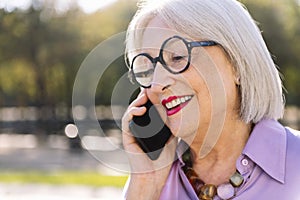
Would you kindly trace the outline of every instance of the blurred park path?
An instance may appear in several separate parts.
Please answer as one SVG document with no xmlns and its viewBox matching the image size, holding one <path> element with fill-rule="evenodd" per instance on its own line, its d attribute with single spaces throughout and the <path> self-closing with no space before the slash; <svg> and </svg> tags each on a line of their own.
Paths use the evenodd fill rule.
<svg viewBox="0 0 300 200">
<path fill-rule="evenodd" d="M 57 171 L 71 171 L 81 173 L 90 172 L 92 171 L 107 175 L 123 175 L 118 172 L 105 166 L 88 152 L 87 150 L 71 149 L 59 149 L 43 147 L 38 147 L 36 148 L 0 148 L 0 173 L 10 172 L 27 172 L 36 171 L 50 174 Z M 103 187 L 76 185 L 47 184 L 41 183 L 42 184 L 32 183 L 5 183 L 0 181 L 0 200 L 97 200 L 116 200 L 121 199 L 122 193 L 122 188 L 118 187 Z"/>
<path fill-rule="evenodd" d="M 27 171 L 25 170 L 33 171 L 44 171 L 48 172 L 61 170 L 72 171 L 101 171 L 105 173 L 106 168 L 87 151 L 62 149 L 40 148 L 25 149 L 15 148 L 9 148 L 5 149 L 0 149 L 0 171 Z"/>
</svg>

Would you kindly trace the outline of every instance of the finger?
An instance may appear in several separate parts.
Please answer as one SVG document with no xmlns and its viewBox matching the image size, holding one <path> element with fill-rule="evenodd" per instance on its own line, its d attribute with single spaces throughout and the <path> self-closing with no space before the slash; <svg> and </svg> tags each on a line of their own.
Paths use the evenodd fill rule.
<svg viewBox="0 0 300 200">
<path fill-rule="evenodd" d="M 142 93 L 133 101 L 132 102 L 129 106 L 128 108 L 133 107 L 140 106 L 146 103 L 148 99 L 147 95 L 143 92 L 144 93 Z"/>
<path fill-rule="evenodd" d="M 133 116 L 139 116 L 143 115 L 146 111 L 146 107 L 144 106 L 140 106 L 142 107 L 132 107 L 127 110 L 123 118 L 124 123 L 125 122 L 128 122 L 132 120 Z"/>
<path fill-rule="evenodd" d="M 127 109 L 122 118 L 122 130 L 128 131 L 128 123 L 132 120 L 133 116 L 139 116 L 143 115 L 146 111 L 146 109 L 143 105 L 147 102 L 148 98 L 145 93 L 143 94 L 142 94 L 129 105 Z"/>
<path fill-rule="evenodd" d="M 132 120 L 134 116 L 142 116 L 146 111 L 146 107 L 142 106 L 140 107 L 134 107 L 128 108 L 128 109 L 123 116 L 122 121 L 122 131 L 126 133 L 130 132 L 129 128 L 129 124 L 131 120 Z"/>
<path fill-rule="evenodd" d="M 144 94 L 146 94 L 146 90 L 143 88 L 140 89 L 140 94 L 139 92 L 138 97 Z"/>
</svg>

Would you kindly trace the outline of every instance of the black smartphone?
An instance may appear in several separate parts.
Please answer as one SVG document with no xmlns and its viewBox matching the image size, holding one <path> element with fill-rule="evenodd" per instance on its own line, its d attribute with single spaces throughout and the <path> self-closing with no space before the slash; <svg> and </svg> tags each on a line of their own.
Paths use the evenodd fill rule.
<svg viewBox="0 0 300 200">
<path fill-rule="evenodd" d="M 155 160 L 159 157 L 166 143 L 172 134 L 170 130 L 164 123 L 154 105 L 149 101 L 144 105 L 147 110 L 145 114 L 141 116 L 134 116 L 132 120 L 129 124 L 129 127 L 137 142 L 145 153 L 147 154 L 150 159 Z"/>
</svg>

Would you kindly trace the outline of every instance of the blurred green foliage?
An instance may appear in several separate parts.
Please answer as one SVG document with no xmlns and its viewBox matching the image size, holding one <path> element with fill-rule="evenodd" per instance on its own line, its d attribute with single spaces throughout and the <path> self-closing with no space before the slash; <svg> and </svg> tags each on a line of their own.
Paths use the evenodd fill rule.
<svg viewBox="0 0 300 200">
<path fill-rule="evenodd" d="M 257 22 L 260 29 L 270 51 L 274 61 L 277 65 L 282 75 L 283 83 L 286 90 L 285 93 L 287 104 L 300 106 L 300 92 L 299 88 L 300 84 L 300 12 L 300 1 L 296 0 L 241 0 L 246 6 L 252 16 Z"/>
<path fill-rule="evenodd" d="M 126 30 L 129 22 L 136 10 L 136 0 L 121 0 L 105 9 L 92 14 L 86 14 L 77 8 L 73 8 L 62 14 L 47 14 L 49 7 L 30 7 L 27 11 L 17 9 L 8 13 L 4 9 L 0 10 L 0 106 L 50 106 L 54 107 L 60 105 L 71 107 L 73 83 L 78 69 L 85 56 L 98 44 L 112 35 Z M 300 6 L 297 0 L 284 0 L 280 1 L 268 0 L 241 0 L 246 6 L 254 18 L 259 24 L 270 51 L 284 78 L 284 84 L 287 90 L 287 103 L 300 106 L 300 92 L 298 88 L 300 84 Z M 96 96 L 96 104 L 110 104 L 110 95 L 115 83 L 127 70 L 124 63 L 123 58 L 118 58 L 106 72 L 105 76 L 100 81 Z"/>
<path fill-rule="evenodd" d="M 11 12 L 7 12 L 3 9 L 0 9 L 0 106 L 21 106 L 54 107 L 58 105 L 71 106 L 73 85 L 77 71 L 81 63 L 91 50 L 102 41 L 108 38 L 112 35 L 126 30 L 127 26 L 135 11 L 135 1 L 119 0 L 118 2 L 105 9 L 92 14 L 85 14 L 78 8 L 72 8 L 63 14 L 58 14 L 48 11 L 55 8 L 49 8 L 49 5 L 36 7 L 32 6 L 27 10 L 20 10 L 16 9 Z M 113 88 L 114 84 L 127 70 L 122 57 L 115 61 L 112 67 L 109 68 L 108 73 L 101 82 L 104 82 L 96 94 L 97 104 L 110 104 L 110 92 Z"/>
<path fill-rule="evenodd" d="M 0 172 L 0 182 L 5 183 L 39 183 L 57 185 L 61 185 L 65 184 L 93 186 L 97 187 L 102 186 L 122 187 L 124 186 L 128 177 L 127 175 L 119 176 L 105 175 L 94 172 L 85 172 L 67 171 L 69 172 L 62 171 L 50 173 L 30 171 L 31 172 Z"/>
</svg>

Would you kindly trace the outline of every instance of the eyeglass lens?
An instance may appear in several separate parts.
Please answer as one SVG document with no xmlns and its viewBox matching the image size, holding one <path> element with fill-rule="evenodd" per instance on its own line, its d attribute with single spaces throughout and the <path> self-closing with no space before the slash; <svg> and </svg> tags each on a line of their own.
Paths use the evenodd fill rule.
<svg viewBox="0 0 300 200">
<path fill-rule="evenodd" d="M 164 65 L 162 66 L 172 73 L 179 73 L 188 65 L 189 59 L 189 53 L 188 48 L 185 42 L 179 38 L 175 37 L 168 40 L 163 44 L 162 49 L 160 56 L 160 60 Z M 150 87 L 153 77 L 154 69 L 156 64 L 153 58 L 146 54 L 141 54 L 134 58 L 132 65 L 132 68 L 136 81 L 141 85 L 145 87 Z"/>
</svg>

